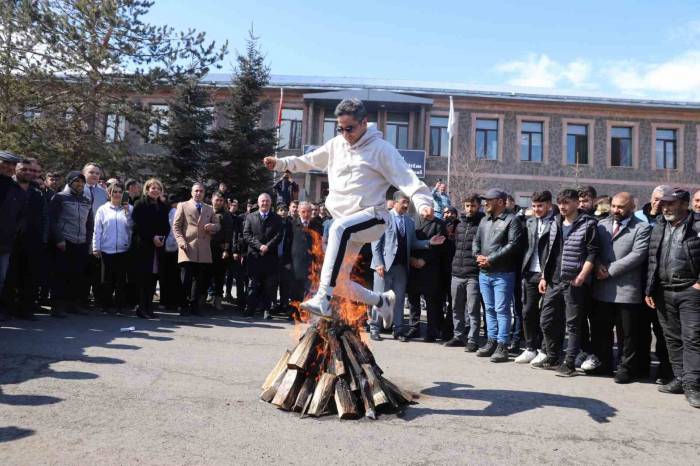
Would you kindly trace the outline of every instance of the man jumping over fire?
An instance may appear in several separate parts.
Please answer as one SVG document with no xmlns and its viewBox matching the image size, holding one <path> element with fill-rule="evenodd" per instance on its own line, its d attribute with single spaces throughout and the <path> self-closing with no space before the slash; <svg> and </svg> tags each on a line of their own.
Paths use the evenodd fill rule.
<svg viewBox="0 0 700 466">
<path fill-rule="evenodd" d="M 431 219 L 433 215 L 433 201 L 430 189 L 418 179 L 395 148 L 382 138 L 382 133 L 372 125 L 368 125 L 367 112 L 363 103 L 357 98 L 342 100 L 335 109 L 338 135 L 319 148 L 305 155 L 277 158 L 273 156 L 265 157 L 263 163 L 268 169 L 277 171 L 306 172 L 313 170 L 328 171 L 329 194 L 324 204 L 334 219 L 328 237 L 328 242 L 322 267 L 318 292 L 301 304 L 301 308 L 317 316 L 330 319 L 332 314 L 330 303 L 337 282 L 348 283 L 338 295 L 351 300 L 375 306 L 375 311 L 387 320 L 391 318 L 396 295 L 391 290 L 380 293 L 374 292 L 357 283 L 350 280 L 350 273 L 359 251 L 364 244 L 380 239 L 391 217 L 386 207 L 386 195 L 389 187 L 393 185 L 410 197 L 420 215 Z M 442 244 L 446 238 L 436 235 L 429 242 L 434 245 Z"/>
</svg>

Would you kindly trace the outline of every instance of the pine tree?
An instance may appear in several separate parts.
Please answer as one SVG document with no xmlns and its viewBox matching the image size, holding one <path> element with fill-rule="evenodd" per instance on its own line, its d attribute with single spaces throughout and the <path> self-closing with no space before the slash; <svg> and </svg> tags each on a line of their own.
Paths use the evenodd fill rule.
<svg viewBox="0 0 700 466">
<path fill-rule="evenodd" d="M 230 87 L 230 98 L 223 106 L 225 124 L 215 132 L 214 138 L 217 144 L 216 155 L 210 166 L 211 177 L 217 180 L 226 182 L 240 199 L 257 195 L 262 192 L 271 190 L 271 175 L 262 165 L 262 159 L 274 152 L 276 144 L 276 136 L 274 128 L 263 128 L 261 124 L 262 115 L 269 103 L 263 99 L 263 89 L 269 82 L 270 71 L 259 48 L 259 40 L 250 30 L 246 45 L 246 53 L 237 55 L 237 63 Z"/>
<path fill-rule="evenodd" d="M 214 118 L 209 106 L 210 102 L 210 96 L 206 89 L 199 84 L 199 80 L 195 77 L 190 77 L 177 86 L 174 98 L 170 101 L 168 114 L 167 133 L 161 142 L 169 149 L 169 154 L 165 156 L 167 160 L 159 174 L 168 184 L 189 186 L 196 181 L 204 181 L 206 176 L 210 158 L 212 154 L 211 129 Z"/>
</svg>

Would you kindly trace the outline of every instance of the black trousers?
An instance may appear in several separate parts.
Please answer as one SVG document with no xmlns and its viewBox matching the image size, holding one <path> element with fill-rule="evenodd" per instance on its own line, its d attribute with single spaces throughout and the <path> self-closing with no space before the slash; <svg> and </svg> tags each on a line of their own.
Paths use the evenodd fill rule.
<svg viewBox="0 0 700 466">
<path fill-rule="evenodd" d="M 55 262 L 55 270 L 52 288 L 52 300 L 60 302 L 68 302 L 74 304 L 78 303 L 84 295 L 86 271 L 89 259 L 89 246 L 87 243 L 81 244 L 77 244 L 66 241 L 66 249 L 62 252 L 56 249 Z"/>
<path fill-rule="evenodd" d="M 180 269 L 178 266 L 178 251 L 171 252 L 167 251 L 162 251 L 162 269 L 159 276 L 160 284 L 160 304 L 171 310 L 175 310 L 183 306 L 185 301 L 183 289 L 180 276 Z"/>
<path fill-rule="evenodd" d="M 156 284 L 160 275 L 156 274 L 150 273 L 145 273 L 140 276 L 138 285 L 139 309 L 145 312 L 150 312 L 153 304 L 153 298 L 156 288 Z"/>
<path fill-rule="evenodd" d="M 670 363 L 666 342 L 660 322 L 656 310 L 643 303 L 640 315 L 639 333 L 638 342 L 639 346 L 637 351 L 639 364 L 638 371 L 640 375 L 648 375 L 650 371 L 651 361 L 651 353 L 652 331 L 655 339 L 655 355 L 659 363 L 656 378 L 669 379 L 673 377 L 673 372 Z"/>
<path fill-rule="evenodd" d="M 541 348 L 543 337 L 540 323 L 541 305 L 541 296 L 538 289 L 541 273 L 527 272 L 523 280 L 524 295 L 523 310 L 523 327 L 525 343 L 526 348 L 530 350 L 536 350 Z"/>
<path fill-rule="evenodd" d="M 565 361 L 572 365 L 581 347 L 581 323 L 583 319 L 586 299 L 590 294 L 590 287 L 586 284 L 579 287 L 574 287 L 568 282 L 563 282 L 558 284 L 548 285 L 544 298 L 541 314 L 541 325 L 545 341 L 545 348 L 548 356 L 558 358 L 563 344 L 565 333 L 567 338 Z"/>
<path fill-rule="evenodd" d="M 190 311 L 197 311 L 199 299 L 206 297 L 208 285 L 208 273 L 210 264 L 191 262 L 180 262 L 181 272 L 181 279 L 187 305 Z"/>
<path fill-rule="evenodd" d="M 226 282 L 226 295 L 230 297 L 233 286 L 234 280 L 236 285 L 236 303 L 239 307 L 245 305 L 246 290 L 248 278 L 247 279 L 245 267 L 240 261 L 233 260 L 229 262 L 227 267 Z"/>
<path fill-rule="evenodd" d="M 223 259 L 222 256 L 223 250 L 218 246 L 211 248 L 212 254 L 212 263 L 209 269 L 211 277 L 211 285 L 213 289 L 213 296 L 218 297 L 223 297 L 226 278 L 226 272 L 228 261 Z"/>
<path fill-rule="evenodd" d="M 523 307 L 523 290 L 521 273 L 518 269 L 515 274 L 515 281 L 513 294 L 512 307 L 513 319 L 510 331 L 511 331 L 510 337 L 511 344 L 515 344 L 519 345 L 524 338 Z"/>
<path fill-rule="evenodd" d="M 668 349 L 670 362 L 675 376 L 682 379 L 684 385 L 694 386 L 700 388 L 700 290 L 689 287 L 680 291 L 674 291 L 664 290 L 657 293 L 654 297 L 660 322 L 665 336 Z"/>
<path fill-rule="evenodd" d="M 614 370 L 614 364 L 613 350 L 614 336 L 613 329 L 617 328 L 622 335 L 622 339 L 618 345 L 620 353 L 620 362 L 618 370 L 624 370 L 631 374 L 638 374 L 639 365 L 638 358 L 638 347 L 639 327 L 643 310 L 641 304 L 621 303 L 608 303 L 597 301 L 590 314 L 591 324 L 591 340 L 593 353 L 601 360 L 603 370 Z"/>
<path fill-rule="evenodd" d="M 109 254 L 102 253 L 101 260 L 101 285 L 102 299 L 99 305 L 106 307 L 112 305 L 122 309 L 127 304 L 126 295 L 126 285 L 127 273 L 129 265 L 129 252 Z"/>
<path fill-rule="evenodd" d="M 247 300 L 247 308 L 249 312 L 262 311 L 269 311 L 275 298 L 274 294 L 276 289 L 278 273 L 276 269 L 249 275 L 249 282 Z"/>
<path fill-rule="evenodd" d="M 444 316 L 442 307 L 443 295 L 442 290 L 438 287 L 434 290 L 418 288 L 407 291 L 409 306 L 409 324 L 410 328 L 419 331 L 421 311 L 421 295 L 425 298 L 426 303 L 427 323 L 426 337 L 433 338 L 439 338 L 444 327 Z"/>
<path fill-rule="evenodd" d="M 40 254 L 44 247 L 38 244 L 27 244 L 18 238 L 11 253 L 9 265 L 3 290 L 3 300 L 13 311 L 17 316 L 27 316 L 32 315 L 36 304 L 40 271 L 47 266 L 41 263 L 41 258 Z"/>
<path fill-rule="evenodd" d="M 291 263 L 286 263 L 281 259 L 278 265 L 278 272 L 277 283 L 279 291 L 279 308 L 283 311 L 287 310 L 291 297 L 291 292 L 294 280 L 293 279 L 293 271 Z"/>
</svg>

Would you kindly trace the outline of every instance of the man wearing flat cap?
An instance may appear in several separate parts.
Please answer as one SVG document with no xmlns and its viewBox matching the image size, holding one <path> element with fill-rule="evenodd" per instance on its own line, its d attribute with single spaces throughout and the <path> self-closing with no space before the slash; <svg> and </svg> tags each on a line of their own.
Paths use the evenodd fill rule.
<svg viewBox="0 0 700 466">
<path fill-rule="evenodd" d="M 649 250 L 648 274 L 645 301 L 651 308 L 656 308 L 667 344 L 671 364 L 675 378 L 670 382 L 658 388 L 660 392 L 675 394 L 684 393 L 690 405 L 700 409 L 700 214 L 689 211 L 690 193 L 684 189 L 666 187 L 663 191 L 660 204 L 663 216 L 655 225 L 652 231 Z"/>
<path fill-rule="evenodd" d="M 516 278 L 516 271 L 519 266 L 525 239 L 522 222 L 506 209 L 507 194 L 499 189 L 490 189 L 480 198 L 484 201 L 486 215 L 480 222 L 474 240 L 472 250 L 479 268 L 479 285 L 484 304 L 487 325 L 488 339 L 487 344 L 477 351 L 478 357 L 490 357 L 492 362 L 504 362 L 508 360 L 508 341 L 510 333 L 511 315 L 510 307 L 513 295 Z"/>
<path fill-rule="evenodd" d="M 2 295 L 4 285 L 9 265 L 12 249 L 17 232 L 18 226 L 26 201 L 25 193 L 12 177 L 15 173 L 16 164 L 22 159 L 8 151 L 0 151 L 0 295 Z M 0 304 L 0 321 L 8 319 L 2 302 Z"/>
</svg>

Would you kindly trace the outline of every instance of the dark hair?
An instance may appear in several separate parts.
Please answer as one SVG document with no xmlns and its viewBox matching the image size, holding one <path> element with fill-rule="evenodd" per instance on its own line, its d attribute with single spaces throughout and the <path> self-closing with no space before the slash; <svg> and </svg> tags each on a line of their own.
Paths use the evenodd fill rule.
<svg viewBox="0 0 700 466">
<path fill-rule="evenodd" d="M 348 115 L 352 117 L 359 122 L 363 121 L 367 116 L 367 112 L 365 107 L 363 103 L 360 99 L 355 98 L 351 98 L 342 100 L 337 106 L 334 113 L 337 118 L 343 115 Z"/>
<path fill-rule="evenodd" d="M 130 187 L 140 183 L 136 180 L 134 179 L 130 179 L 126 181 L 125 186 L 127 190 L 131 188 Z"/>
<path fill-rule="evenodd" d="M 578 188 L 577 196 L 580 197 L 589 197 L 594 200 L 598 197 L 596 189 L 592 186 L 584 186 Z"/>
<path fill-rule="evenodd" d="M 515 201 L 512 195 L 508 194 L 506 197 L 507 202 L 508 201 L 515 202 Z"/>
<path fill-rule="evenodd" d="M 558 193 L 557 198 L 557 203 L 560 203 L 566 200 L 577 200 L 578 202 L 579 196 L 579 191 L 578 191 L 574 189 L 564 189 Z"/>
<path fill-rule="evenodd" d="M 212 199 L 214 197 L 219 197 L 224 198 L 224 194 L 220 191 L 216 190 L 212 195 Z"/>
<path fill-rule="evenodd" d="M 466 194 L 462 201 L 462 204 L 467 203 L 471 203 L 475 202 L 480 205 L 481 199 L 478 193 L 472 192 L 467 194 Z"/>
<path fill-rule="evenodd" d="M 401 191 L 397 190 L 393 195 L 393 198 L 394 202 L 397 202 L 402 199 L 411 199 L 406 194 Z"/>
<path fill-rule="evenodd" d="M 532 202 L 552 202 L 552 194 L 549 190 L 545 190 L 541 192 L 533 192 L 531 199 Z"/>
<path fill-rule="evenodd" d="M 46 175 L 47 178 L 59 178 L 62 176 L 57 172 L 55 172 L 51 171 L 53 172 L 48 172 Z"/>
</svg>

